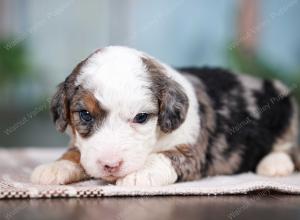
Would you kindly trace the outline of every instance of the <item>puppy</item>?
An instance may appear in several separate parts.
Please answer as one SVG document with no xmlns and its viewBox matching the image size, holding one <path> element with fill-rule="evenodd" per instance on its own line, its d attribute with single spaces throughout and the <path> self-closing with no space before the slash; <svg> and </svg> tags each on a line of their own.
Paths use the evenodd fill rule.
<svg viewBox="0 0 300 220">
<path fill-rule="evenodd" d="M 297 144 L 298 124 L 297 107 L 287 88 L 277 81 L 261 80 L 243 75 L 237 75 L 223 69 L 199 68 L 191 68 L 175 69 L 142 52 L 125 47 L 111 46 L 96 51 L 86 59 L 82 61 L 59 87 L 52 100 L 51 109 L 54 121 L 58 130 L 62 132 L 67 131 L 71 138 L 70 148 L 58 161 L 35 168 L 31 178 L 32 182 L 42 184 L 66 184 L 90 178 L 99 178 L 124 186 L 159 186 L 171 184 L 180 181 L 191 181 L 210 176 L 235 174 L 252 171 L 264 176 L 289 176 L 299 164 Z"/>
</svg>

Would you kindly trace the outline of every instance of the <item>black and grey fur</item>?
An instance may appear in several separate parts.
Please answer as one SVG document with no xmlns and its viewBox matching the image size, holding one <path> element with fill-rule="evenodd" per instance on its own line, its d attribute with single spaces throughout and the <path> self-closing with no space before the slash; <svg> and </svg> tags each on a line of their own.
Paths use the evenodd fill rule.
<svg viewBox="0 0 300 220">
<path fill-rule="evenodd" d="M 59 89 L 52 101 L 51 108 L 57 128 L 61 131 L 67 130 L 71 135 L 71 149 L 56 162 L 37 167 L 33 173 L 31 180 L 36 183 L 51 184 L 64 184 L 86 179 L 87 176 L 113 181 L 122 186 L 161 186 L 180 181 L 196 180 L 208 176 L 236 174 L 251 171 L 268 176 L 282 176 L 291 174 L 294 170 L 300 168 L 300 152 L 298 146 L 298 114 L 297 105 L 292 96 L 292 90 L 288 90 L 281 82 L 260 79 L 216 68 L 181 68 L 176 70 L 141 52 L 128 48 L 113 46 L 99 50 L 80 63 L 64 83 L 60 84 Z M 138 96 L 138 105 L 143 106 L 151 106 L 151 109 L 139 107 L 136 111 L 142 111 L 135 116 L 135 110 L 137 102 L 126 98 L 130 96 Z M 134 119 L 141 113 L 148 115 L 149 120 L 138 122 Z M 116 88 L 112 83 L 118 76 L 121 80 Z M 81 115 L 82 111 L 90 116 L 91 120 L 85 120 Z M 115 100 L 112 105 L 105 105 L 113 96 Z M 106 68 L 99 68 L 103 61 L 107 61 Z"/>
<path fill-rule="evenodd" d="M 261 80 L 247 76 L 237 75 L 226 70 L 214 68 L 180 68 L 179 71 L 188 77 L 194 86 L 199 100 L 199 112 L 201 119 L 201 134 L 199 134 L 199 141 L 198 146 L 193 146 L 185 145 L 177 147 L 177 152 L 171 151 L 165 153 L 172 161 L 177 173 L 179 181 L 193 180 L 201 177 L 224 174 L 234 174 L 257 170 L 257 167 L 262 159 L 273 151 L 281 151 L 292 156 L 297 149 L 298 125 L 298 117 L 297 106 L 290 93 L 282 84 L 276 81 L 265 80 Z"/>
</svg>

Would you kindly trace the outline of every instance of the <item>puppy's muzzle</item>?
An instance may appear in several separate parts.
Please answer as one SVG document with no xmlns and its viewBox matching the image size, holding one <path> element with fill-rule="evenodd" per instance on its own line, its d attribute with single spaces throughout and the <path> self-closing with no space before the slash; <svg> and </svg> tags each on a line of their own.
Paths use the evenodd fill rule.
<svg viewBox="0 0 300 220">
<path fill-rule="evenodd" d="M 113 161 L 104 161 L 106 162 L 99 160 L 97 160 L 97 164 L 106 172 L 111 174 L 116 173 L 119 171 L 123 163 L 123 160 Z"/>
</svg>

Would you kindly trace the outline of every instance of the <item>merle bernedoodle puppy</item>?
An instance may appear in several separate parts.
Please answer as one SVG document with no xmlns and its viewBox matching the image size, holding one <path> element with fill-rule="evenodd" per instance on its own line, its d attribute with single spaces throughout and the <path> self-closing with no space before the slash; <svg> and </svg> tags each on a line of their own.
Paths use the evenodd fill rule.
<svg viewBox="0 0 300 220">
<path fill-rule="evenodd" d="M 66 184 L 90 178 L 99 178 L 124 186 L 160 186 L 174 183 L 178 181 L 192 181 L 209 176 L 234 174 L 251 171 L 267 176 L 283 176 L 292 174 L 299 165 L 297 138 L 298 132 L 298 119 L 297 106 L 288 89 L 277 81 L 263 80 L 214 68 L 191 68 L 175 69 L 142 52 L 125 47 L 111 46 L 96 51 L 80 63 L 59 87 L 52 100 L 51 107 L 53 119 L 59 131 L 68 133 L 71 137 L 70 148 L 60 159 L 52 163 L 39 166 L 34 171 L 31 178 L 33 182 L 43 184 Z"/>
</svg>

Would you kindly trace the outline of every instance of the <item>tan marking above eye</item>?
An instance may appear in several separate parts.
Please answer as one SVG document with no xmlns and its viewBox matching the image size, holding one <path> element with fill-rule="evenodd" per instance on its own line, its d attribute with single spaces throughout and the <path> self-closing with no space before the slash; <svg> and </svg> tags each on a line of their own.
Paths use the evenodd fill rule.
<svg viewBox="0 0 300 220">
<path fill-rule="evenodd" d="M 91 92 L 80 87 L 77 91 L 73 98 L 71 102 L 71 108 L 70 113 L 72 114 L 71 119 L 71 124 L 74 129 L 78 131 L 79 134 L 83 137 L 87 137 L 93 134 L 96 128 L 97 129 L 105 119 L 107 115 L 107 111 L 102 108 L 100 103 L 94 96 Z M 82 110 L 88 111 L 93 118 L 93 122 L 91 123 L 86 123 L 80 119 L 80 111 L 84 111 Z"/>
</svg>

